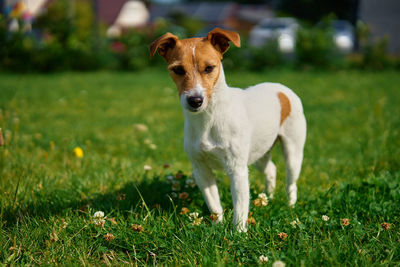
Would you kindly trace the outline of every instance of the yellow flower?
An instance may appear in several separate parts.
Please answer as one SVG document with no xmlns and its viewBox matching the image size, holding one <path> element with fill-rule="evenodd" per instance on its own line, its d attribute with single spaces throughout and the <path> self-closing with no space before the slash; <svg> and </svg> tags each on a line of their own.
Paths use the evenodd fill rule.
<svg viewBox="0 0 400 267">
<path fill-rule="evenodd" d="M 79 147 L 75 147 L 73 151 L 74 151 L 75 156 L 79 158 L 82 158 L 84 154 L 83 155 L 83 150 Z"/>
</svg>

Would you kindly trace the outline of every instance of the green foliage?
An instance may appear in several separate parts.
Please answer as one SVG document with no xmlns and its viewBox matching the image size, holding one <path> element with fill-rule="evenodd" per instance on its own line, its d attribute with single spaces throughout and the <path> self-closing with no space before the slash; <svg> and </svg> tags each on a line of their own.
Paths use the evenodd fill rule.
<svg viewBox="0 0 400 267">
<path fill-rule="evenodd" d="M 360 54 L 357 60 L 352 60 L 353 66 L 361 68 L 369 69 L 374 70 L 382 70 L 386 68 L 390 68 L 394 66 L 396 60 L 399 61 L 399 59 L 389 57 L 387 49 L 389 41 L 390 40 L 386 37 L 374 40 L 371 36 L 370 28 L 362 22 L 357 22 L 357 34 L 359 38 L 360 46 Z"/>
<path fill-rule="evenodd" d="M 332 29 L 325 27 L 303 27 L 298 30 L 296 45 L 296 61 L 299 66 L 304 66 L 320 68 L 332 68 L 345 58 L 337 50 L 334 44 L 333 37 Z"/>
<path fill-rule="evenodd" d="M 5 143 L 0 149 L 0 263 L 12 265 L 151 265 L 257 265 L 260 254 L 269 257 L 268 265 L 278 259 L 294 266 L 343 266 L 400 265 L 400 231 L 400 172 L 400 122 L 399 92 L 400 74 L 395 71 L 370 72 L 352 71 L 327 72 L 313 71 L 226 72 L 227 81 L 231 86 L 244 87 L 265 81 L 280 82 L 295 90 L 302 100 L 308 124 L 308 131 L 303 168 L 299 183 L 299 200 L 295 208 L 288 208 L 286 201 L 283 156 L 278 146 L 272 152 L 278 171 L 276 198 L 265 207 L 250 206 L 255 223 L 246 234 L 237 233 L 232 226 L 232 205 L 228 179 L 224 173 L 217 172 L 219 190 L 226 218 L 222 224 L 213 224 L 198 188 L 186 187 L 186 182 L 191 176 L 191 166 L 183 150 L 183 117 L 176 90 L 166 71 L 151 69 L 133 73 L 115 72 L 32 74 L 0 74 L 0 123 Z M 261 174 L 250 168 L 251 200 L 264 190 L 264 180 Z M 182 206 L 204 218 L 200 225 L 194 225 L 187 214 L 180 214 Z M 104 211 L 107 217 L 102 228 L 94 224 L 93 214 L 99 210 Z M 82 158 L 75 157 L 73 149 L 80 146 L 84 153 Z M 132 224 L 142 225 L 144 231 L 132 230 Z M 340 223 L 344 217 L 351 221 L 347 227 Z M 390 224 L 390 229 L 384 230 L 381 225 L 384 221 Z M 106 241 L 105 234 L 113 234 L 114 240 Z M 289 234 L 284 240 L 277 236 L 282 232 Z M 330 216 L 328 221 L 322 220 L 322 215 Z M 172 189 L 171 181 L 180 183 Z M 145 170 L 144 165 L 152 166 L 152 170 Z M 188 192 L 187 198 L 178 194 Z"/>
<path fill-rule="evenodd" d="M 267 42 L 264 46 L 260 47 L 253 47 L 247 45 L 247 39 L 242 40 L 242 44 L 241 48 L 237 48 L 232 45 L 228 52 L 224 56 L 223 64 L 225 69 L 230 70 L 247 70 L 258 71 L 258 72 L 275 67 L 280 67 L 290 62 L 280 51 L 278 47 L 277 41 Z"/>
</svg>

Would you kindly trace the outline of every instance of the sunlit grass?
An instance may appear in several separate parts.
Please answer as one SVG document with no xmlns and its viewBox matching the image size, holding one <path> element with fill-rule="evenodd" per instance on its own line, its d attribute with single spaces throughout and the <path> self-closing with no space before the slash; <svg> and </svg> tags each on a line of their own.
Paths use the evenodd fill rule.
<svg viewBox="0 0 400 267">
<path fill-rule="evenodd" d="M 302 99 L 308 123 L 308 131 L 303 169 L 299 183 L 299 201 L 294 209 L 287 208 L 284 187 L 284 166 L 280 149 L 273 150 L 273 158 L 278 167 L 278 185 L 276 198 L 265 207 L 250 206 L 255 224 L 250 226 L 248 234 L 237 234 L 231 224 L 232 212 L 228 178 L 222 173 L 217 174 L 225 215 L 224 224 L 213 224 L 199 190 L 185 185 L 191 174 L 191 166 L 183 150 L 183 117 L 175 88 L 166 71 L 148 70 L 137 73 L 63 73 L 48 75 L 30 75 L 0 74 L 0 124 L 6 145 L 0 148 L 0 262 L 26 264 L 154 264 L 173 265 L 258 264 L 261 254 L 269 258 L 268 265 L 279 259 L 291 265 L 400 265 L 400 105 L 400 76 L 398 72 L 305 72 L 273 71 L 265 73 L 226 73 L 229 85 L 244 87 L 264 81 L 280 82 L 295 90 Z M 250 172 L 252 200 L 265 189 L 261 175 L 251 168 Z M 94 223 L 93 216 L 96 211 L 103 211 L 107 217 L 102 228 Z M 199 225 L 189 218 L 190 212 L 198 212 L 203 219 Z M 341 219 L 350 219 L 349 226 L 341 225 Z M 380 225 L 385 222 L 391 225 L 387 231 Z M 187 207 L 189 213 L 181 214 L 181 207 Z M 330 219 L 322 220 L 324 214 Z M 138 231 L 138 224 L 144 231 Z"/>
</svg>

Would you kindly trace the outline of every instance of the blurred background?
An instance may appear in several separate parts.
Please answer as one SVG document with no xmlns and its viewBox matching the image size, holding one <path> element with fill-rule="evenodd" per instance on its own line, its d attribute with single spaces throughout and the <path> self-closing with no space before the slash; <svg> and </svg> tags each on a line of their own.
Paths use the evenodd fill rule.
<svg viewBox="0 0 400 267">
<path fill-rule="evenodd" d="M 223 66 L 227 69 L 243 69 L 261 71 L 273 67 L 278 68 L 319 68 L 334 69 L 351 68 L 380 70 L 389 68 L 400 69 L 400 37 L 398 33 L 400 26 L 400 0 L 338 0 L 334 1 L 312 0 L 272 0 L 234 1 L 144 0 L 0 0 L 0 68 L 7 71 L 26 72 L 43 72 L 73 70 L 95 70 L 99 69 L 122 70 L 137 70 L 152 66 L 161 65 L 162 60 L 158 57 L 149 61 L 148 46 L 154 39 L 168 31 L 177 35 L 181 38 L 206 35 L 212 28 L 217 27 L 238 31 L 242 38 L 242 49 L 231 48 Z"/>
</svg>

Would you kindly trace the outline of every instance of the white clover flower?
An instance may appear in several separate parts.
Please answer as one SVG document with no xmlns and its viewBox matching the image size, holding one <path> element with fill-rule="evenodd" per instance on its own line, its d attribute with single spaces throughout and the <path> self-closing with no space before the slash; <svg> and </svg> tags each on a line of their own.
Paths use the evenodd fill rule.
<svg viewBox="0 0 400 267">
<path fill-rule="evenodd" d="M 269 260 L 267 256 L 261 255 L 259 258 L 259 262 L 262 264 L 267 263 Z"/>
<path fill-rule="evenodd" d="M 192 221 L 193 225 L 197 225 L 196 226 L 200 225 L 203 219 L 203 217 L 199 217 L 199 213 L 197 212 L 193 212 L 188 214 L 190 220 Z"/>
<path fill-rule="evenodd" d="M 103 211 L 98 211 L 94 213 L 93 218 L 93 223 L 98 226 L 103 226 L 105 222 L 106 216 L 105 216 Z"/>
<path fill-rule="evenodd" d="M 139 124 L 135 124 L 134 127 L 137 131 L 142 132 L 144 132 L 148 131 L 148 127 L 144 124 L 143 124 L 137 123 Z"/>
<path fill-rule="evenodd" d="M 286 263 L 282 261 L 278 260 L 280 261 L 275 261 L 272 265 L 272 267 L 285 267 L 286 265 Z"/>
<path fill-rule="evenodd" d="M 196 219 L 198 218 L 199 214 L 198 212 L 191 212 L 193 213 L 189 213 L 188 215 L 191 220 Z"/>
<path fill-rule="evenodd" d="M 173 198 L 177 198 L 178 197 L 177 193 L 173 192 L 169 195 Z"/>
<path fill-rule="evenodd" d="M 166 178 L 167 182 L 172 183 L 174 179 L 174 176 L 172 175 L 168 175 L 164 178 Z"/>
<path fill-rule="evenodd" d="M 256 206 L 267 206 L 268 204 L 268 199 L 265 193 L 261 193 L 257 196 L 259 197 L 253 201 L 253 204 Z"/>
<path fill-rule="evenodd" d="M 297 218 L 293 221 L 289 223 L 294 227 L 296 227 L 296 225 L 300 224 L 300 222 L 298 218 Z"/>
<path fill-rule="evenodd" d="M 194 188 L 196 185 L 195 180 L 191 178 L 190 178 L 185 181 L 186 185 L 192 188 Z"/>
<path fill-rule="evenodd" d="M 149 148 L 153 150 L 156 150 L 157 148 L 157 146 L 155 144 L 151 143 L 150 145 L 149 143 Z"/>
<path fill-rule="evenodd" d="M 145 171 L 149 171 L 153 168 L 149 165 L 144 165 L 144 169 Z"/>
<path fill-rule="evenodd" d="M 330 218 L 326 215 L 322 215 L 322 220 L 324 221 L 328 221 Z"/>
</svg>

